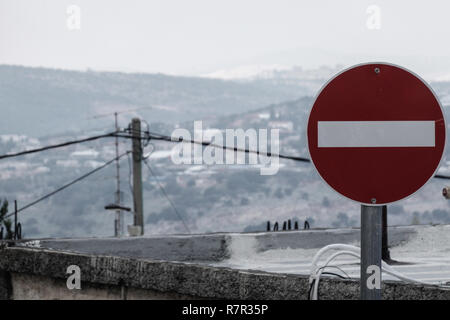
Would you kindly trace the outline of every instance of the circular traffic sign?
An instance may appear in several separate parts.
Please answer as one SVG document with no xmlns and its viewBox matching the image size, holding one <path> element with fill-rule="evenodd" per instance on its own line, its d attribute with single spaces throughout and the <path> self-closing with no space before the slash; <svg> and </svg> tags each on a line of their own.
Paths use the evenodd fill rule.
<svg viewBox="0 0 450 320">
<path fill-rule="evenodd" d="M 410 71 L 395 65 L 384 63 L 368 63 L 351 67 L 336 75 L 323 86 L 316 98 L 309 116 L 307 131 L 308 147 L 313 164 L 324 181 L 333 189 L 343 196 L 363 204 L 372 205 L 380 205 L 394 202 L 406 198 L 420 189 L 436 173 L 444 151 L 446 132 L 446 124 L 440 103 L 430 87 L 419 77 Z"/>
</svg>

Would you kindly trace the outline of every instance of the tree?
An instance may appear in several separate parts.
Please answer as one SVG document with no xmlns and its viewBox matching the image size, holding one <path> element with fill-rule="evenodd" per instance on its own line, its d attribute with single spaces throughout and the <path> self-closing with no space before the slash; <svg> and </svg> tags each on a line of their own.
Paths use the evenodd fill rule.
<svg viewBox="0 0 450 320">
<path fill-rule="evenodd" d="M 12 224 L 11 220 L 6 218 L 6 216 L 8 212 L 8 202 L 6 199 L 2 202 L 0 199 L 0 230 L 3 230 L 3 226 L 4 226 L 4 230 L 6 230 L 6 235 L 5 239 L 13 239 Z"/>
</svg>

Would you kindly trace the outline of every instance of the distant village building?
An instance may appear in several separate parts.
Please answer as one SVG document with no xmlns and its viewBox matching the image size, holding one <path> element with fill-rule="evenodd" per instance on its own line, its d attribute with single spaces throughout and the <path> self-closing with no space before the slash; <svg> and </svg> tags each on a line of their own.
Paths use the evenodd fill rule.
<svg viewBox="0 0 450 320">
<path fill-rule="evenodd" d="M 93 149 L 83 149 L 85 150 L 80 150 L 72 152 L 70 155 L 72 157 L 86 157 L 91 158 L 91 157 L 95 158 L 99 156 L 99 152 Z"/>
<path fill-rule="evenodd" d="M 280 131 L 288 132 L 292 132 L 293 130 L 293 122 L 291 121 L 270 121 L 268 124 L 269 128 L 276 129 L 280 129 Z"/>
</svg>

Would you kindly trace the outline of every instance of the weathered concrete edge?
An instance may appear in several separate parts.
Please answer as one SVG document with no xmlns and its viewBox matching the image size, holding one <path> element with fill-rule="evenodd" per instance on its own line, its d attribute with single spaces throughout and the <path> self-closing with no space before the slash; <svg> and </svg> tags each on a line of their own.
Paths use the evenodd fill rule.
<svg viewBox="0 0 450 320">
<path fill-rule="evenodd" d="M 244 271 L 221 267 L 214 267 L 196 264 L 143 260 L 109 256 L 98 256 L 38 249 L 13 247 L 0 250 L 0 269 L 9 272 L 25 273 L 63 279 L 67 278 L 66 270 L 69 265 L 78 265 L 81 270 L 82 282 L 116 285 L 122 285 L 135 288 L 149 289 L 164 292 L 172 292 L 201 298 L 224 299 L 307 299 L 309 287 L 307 276 L 272 273 L 248 270 Z M 450 291 L 437 288 L 391 282 L 384 282 L 383 299 L 450 299 Z M 347 280 L 322 279 L 320 285 L 320 298 L 325 300 L 332 299 L 359 299 L 359 281 Z"/>
<path fill-rule="evenodd" d="M 48 239 L 40 240 L 40 246 L 51 250 L 98 255 L 119 256 L 140 259 L 146 259 L 172 261 L 220 261 L 230 256 L 227 247 L 228 236 L 219 234 L 204 234 L 192 236 L 142 237 L 118 238 L 62 239 Z M 26 245 L 26 242 L 16 244 L 17 246 Z"/>
<path fill-rule="evenodd" d="M 39 239 L 39 247 L 51 250 L 98 255 L 119 256 L 132 258 L 171 261 L 191 261 L 195 262 L 202 261 L 221 261 L 232 256 L 231 244 L 236 240 L 250 238 L 256 241 L 255 252 L 262 252 L 273 249 L 300 248 L 306 249 L 319 248 L 334 243 L 359 243 L 360 229 L 341 229 L 309 230 L 272 232 L 248 233 L 241 234 L 229 233 L 186 235 L 154 236 L 126 238 L 98 238 L 76 239 Z M 418 233 L 414 227 L 390 227 L 389 232 L 389 240 L 390 246 L 395 246 L 407 241 Z M 26 246 L 31 241 L 18 241 L 13 245 L 20 246 Z"/>
</svg>

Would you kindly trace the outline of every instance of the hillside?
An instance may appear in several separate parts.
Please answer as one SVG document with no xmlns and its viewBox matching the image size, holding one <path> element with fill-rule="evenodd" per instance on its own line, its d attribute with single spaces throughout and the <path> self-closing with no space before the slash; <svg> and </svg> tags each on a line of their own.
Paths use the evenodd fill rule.
<svg viewBox="0 0 450 320">
<path fill-rule="evenodd" d="M 138 115 L 153 122 L 163 122 L 172 124 L 182 121 L 201 119 L 251 110 L 270 104 L 295 99 L 307 94 L 311 94 L 311 86 L 316 87 L 318 79 L 309 80 L 305 83 L 297 82 L 286 82 L 279 84 L 266 81 L 240 82 L 215 79 L 182 77 L 159 74 L 132 74 L 112 72 L 83 72 L 0 65 L 0 104 L 3 115 L 0 119 L 0 134 L 24 134 L 36 137 L 74 130 L 79 131 L 111 125 L 112 118 L 95 116 L 126 110 L 134 110 L 126 114 L 127 118 Z"/>
<path fill-rule="evenodd" d="M 308 220 L 313 227 L 340 227 L 357 226 L 359 222 L 359 206 L 339 196 L 325 185 L 316 174 L 311 164 L 280 159 L 280 168 L 277 174 L 272 176 L 261 176 L 259 166 L 244 165 L 175 165 L 170 158 L 173 143 L 151 141 L 150 145 L 144 149 L 144 153 L 150 153 L 149 163 L 157 177 L 152 176 L 145 166 L 143 167 L 144 191 L 144 217 L 148 234 L 186 233 L 179 218 L 162 194 L 158 184 L 162 185 L 192 232 L 199 233 L 203 232 L 264 230 L 267 220 L 281 223 L 287 219 Z M 114 167 L 112 166 L 25 211 L 20 216 L 27 236 L 91 236 L 112 235 L 113 215 L 102 208 L 113 201 L 115 188 Z M 3 161 L 0 167 L 0 188 L 3 196 L 11 200 L 17 199 L 20 207 L 36 199 L 114 157 L 113 139 L 105 139 L 84 144 Z M 280 127 L 280 151 L 285 154 L 307 156 L 304 132 L 308 111 L 313 99 L 306 97 L 295 101 L 271 105 L 251 112 L 220 117 L 204 124 L 205 128 L 236 128 L 245 123 L 244 129 Z M 433 179 L 423 190 L 400 204 L 389 206 L 389 223 L 399 225 L 415 223 L 450 223 L 450 203 L 441 196 L 441 190 L 446 181 Z M 71 139 L 71 135 L 39 139 L 3 134 L 0 144 L 1 153 L 10 152 Z M 122 198 L 125 205 L 132 206 L 129 166 L 126 158 L 121 162 Z M 170 134 L 174 127 L 170 125 L 150 123 L 153 131 Z M 121 152 L 130 149 L 130 141 L 124 139 L 120 145 Z M 448 174 L 450 163 L 445 161 L 441 171 Z M 131 215 L 127 215 L 127 224 L 131 224 Z"/>
<path fill-rule="evenodd" d="M 3 112 L 0 118 L 0 154 L 71 140 L 76 137 L 98 134 L 112 129 L 113 119 L 109 117 L 92 117 L 115 111 L 137 109 L 119 117 L 119 126 L 126 127 L 131 116 L 139 116 L 148 121 L 153 132 L 170 135 L 177 126 L 193 131 L 193 120 L 203 119 L 203 128 L 222 132 L 226 129 L 275 128 L 280 129 L 280 153 L 308 157 L 305 140 L 306 121 L 313 101 L 312 95 L 324 80 L 312 77 L 303 79 L 302 73 L 287 77 L 284 73 L 261 79 L 238 81 L 137 74 L 82 72 L 0 66 L 0 105 Z M 262 230 L 267 221 L 283 221 L 289 219 L 308 220 L 313 227 L 343 227 L 359 225 L 359 206 L 340 197 L 322 182 L 310 164 L 281 159 L 278 174 L 271 176 L 260 176 L 260 167 L 248 165 L 175 165 L 170 158 L 173 143 L 151 141 L 143 153 L 150 153 L 149 161 L 157 177 L 152 176 L 144 165 L 144 213 L 147 234 L 161 234 L 185 232 L 178 216 L 161 193 L 159 183 L 163 186 L 192 232 Z M 110 166 L 85 180 L 23 212 L 20 217 L 26 236 L 99 236 L 112 234 L 113 215 L 103 209 L 105 205 L 114 201 L 115 179 L 114 167 Z M 13 159 L 5 159 L 0 162 L 0 197 L 19 201 L 19 208 L 109 160 L 115 156 L 113 139 L 109 138 Z M 447 181 L 434 179 L 421 191 L 411 198 L 389 207 L 389 224 L 432 223 L 450 223 L 450 202 L 441 197 L 441 190 Z M 121 187 L 123 203 L 131 207 L 129 162 L 124 158 L 121 163 Z M 431 83 L 444 105 L 445 116 L 449 120 L 450 82 Z M 450 162 L 444 161 L 439 172 L 450 174 Z M 130 150 L 130 141 L 124 139 L 120 144 L 120 151 Z M 127 224 L 131 224 L 131 215 L 127 215 Z"/>
</svg>

